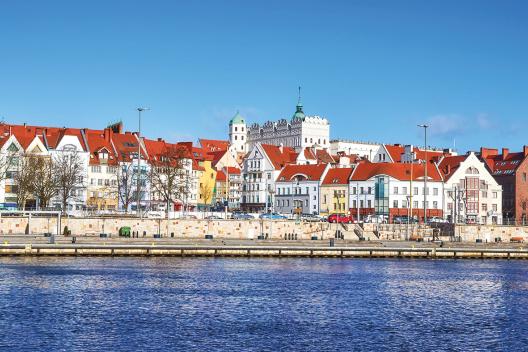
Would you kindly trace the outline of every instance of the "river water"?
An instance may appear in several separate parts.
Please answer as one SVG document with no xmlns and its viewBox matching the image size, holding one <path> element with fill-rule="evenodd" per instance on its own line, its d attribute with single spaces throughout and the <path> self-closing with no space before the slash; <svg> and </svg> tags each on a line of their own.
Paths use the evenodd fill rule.
<svg viewBox="0 0 528 352">
<path fill-rule="evenodd" d="M 0 258 L 0 350 L 13 351 L 352 351 L 528 351 L 528 261 L 335 259 L 174 258 Z"/>
</svg>

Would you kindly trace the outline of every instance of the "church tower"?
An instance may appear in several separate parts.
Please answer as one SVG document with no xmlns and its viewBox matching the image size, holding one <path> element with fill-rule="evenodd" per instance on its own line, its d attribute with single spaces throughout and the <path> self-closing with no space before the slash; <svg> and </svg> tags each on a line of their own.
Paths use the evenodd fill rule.
<svg viewBox="0 0 528 352">
<path fill-rule="evenodd" d="M 231 147 L 232 151 L 238 153 L 247 153 L 247 128 L 245 120 L 237 111 L 236 115 L 230 120 L 229 125 L 229 140 Z"/>
</svg>

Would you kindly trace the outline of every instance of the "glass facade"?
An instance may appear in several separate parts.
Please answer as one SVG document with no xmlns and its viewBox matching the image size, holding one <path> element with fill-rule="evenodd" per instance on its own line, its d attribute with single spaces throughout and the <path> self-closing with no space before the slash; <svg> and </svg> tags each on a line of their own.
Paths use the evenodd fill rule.
<svg viewBox="0 0 528 352">
<path fill-rule="evenodd" d="M 388 177 L 381 176 L 376 177 L 375 190 L 375 200 L 374 205 L 375 209 L 375 213 L 379 215 L 389 215 L 389 181 Z"/>
</svg>

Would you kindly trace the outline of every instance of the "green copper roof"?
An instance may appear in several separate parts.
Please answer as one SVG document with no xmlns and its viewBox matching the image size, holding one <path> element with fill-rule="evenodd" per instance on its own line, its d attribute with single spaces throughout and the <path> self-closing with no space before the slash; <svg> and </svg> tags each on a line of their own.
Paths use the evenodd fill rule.
<svg viewBox="0 0 528 352">
<path fill-rule="evenodd" d="M 293 118 L 299 118 L 304 119 L 305 117 L 305 115 L 303 111 L 303 106 L 300 100 L 296 107 L 296 111 L 293 116 Z"/>
<path fill-rule="evenodd" d="M 245 124 L 245 119 L 240 115 L 238 111 L 237 112 L 234 117 L 230 120 L 230 125 L 235 124 Z"/>
</svg>

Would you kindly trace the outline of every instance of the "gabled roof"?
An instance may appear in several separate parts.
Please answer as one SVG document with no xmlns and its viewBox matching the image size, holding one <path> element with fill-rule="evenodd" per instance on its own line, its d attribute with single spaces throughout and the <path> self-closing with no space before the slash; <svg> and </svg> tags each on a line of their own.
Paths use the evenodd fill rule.
<svg viewBox="0 0 528 352">
<path fill-rule="evenodd" d="M 239 168 L 233 167 L 224 167 L 224 170 L 231 175 L 236 175 L 241 173 L 241 170 Z"/>
<path fill-rule="evenodd" d="M 375 163 L 366 162 L 362 163 L 359 163 L 355 168 L 351 176 L 351 181 L 363 181 L 368 180 L 377 175 L 386 175 L 402 181 L 410 181 L 412 176 L 412 180 L 423 179 L 425 172 L 424 164 L 402 163 Z M 434 181 L 442 181 L 442 177 L 433 163 L 428 163 L 427 165 L 428 179 L 432 179 Z"/>
<path fill-rule="evenodd" d="M 487 155 L 484 159 L 490 170 L 493 176 L 505 176 L 514 175 L 517 169 L 521 164 L 527 157 L 525 152 L 515 152 L 511 153 L 504 149 L 503 154 Z"/>
<path fill-rule="evenodd" d="M 111 140 L 113 132 L 109 129 L 105 129 L 104 131 L 96 130 L 86 130 L 86 138 L 88 143 L 90 156 L 90 160 L 89 161 L 90 165 L 97 165 L 101 163 L 100 156 L 101 152 L 105 150 L 108 155 L 108 159 L 104 160 L 107 164 L 112 165 L 116 165 L 118 161 L 117 155 L 112 144 Z"/>
<path fill-rule="evenodd" d="M 291 164 L 285 166 L 279 175 L 277 182 L 291 182 L 296 176 L 300 176 L 305 178 L 309 181 L 319 181 L 323 175 L 328 165 L 324 164 L 320 164 L 298 165 Z"/>
<path fill-rule="evenodd" d="M 114 134 L 112 139 L 116 150 L 118 154 L 119 161 L 127 162 L 132 160 L 132 155 L 137 155 L 138 149 L 138 140 L 135 134 L 132 134 L 131 132 L 127 132 L 123 134 Z M 147 160 L 147 156 L 145 152 L 144 148 L 140 148 L 141 155 L 142 159 Z"/>
<path fill-rule="evenodd" d="M 349 180 L 350 177 L 353 171 L 353 168 L 333 168 L 329 169 L 322 183 L 322 185 L 344 185 L 348 184 Z"/>
<path fill-rule="evenodd" d="M 444 157 L 441 161 L 438 166 L 438 168 L 442 174 L 445 180 L 448 180 L 459 167 L 461 163 L 465 161 L 467 159 L 468 155 L 461 155 L 457 156 L 450 156 Z"/>
<path fill-rule="evenodd" d="M 273 145 L 265 144 L 261 144 L 263 150 L 277 171 L 278 170 L 282 169 L 285 165 L 290 164 L 295 162 L 297 157 L 298 153 L 296 153 L 294 149 L 290 147 L 281 147 Z"/>
<path fill-rule="evenodd" d="M 221 160 L 228 151 L 227 150 L 224 150 L 215 152 L 210 152 L 206 153 L 212 158 L 212 166 L 215 167 L 216 167 L 217 163 Z"/>
</svg>

